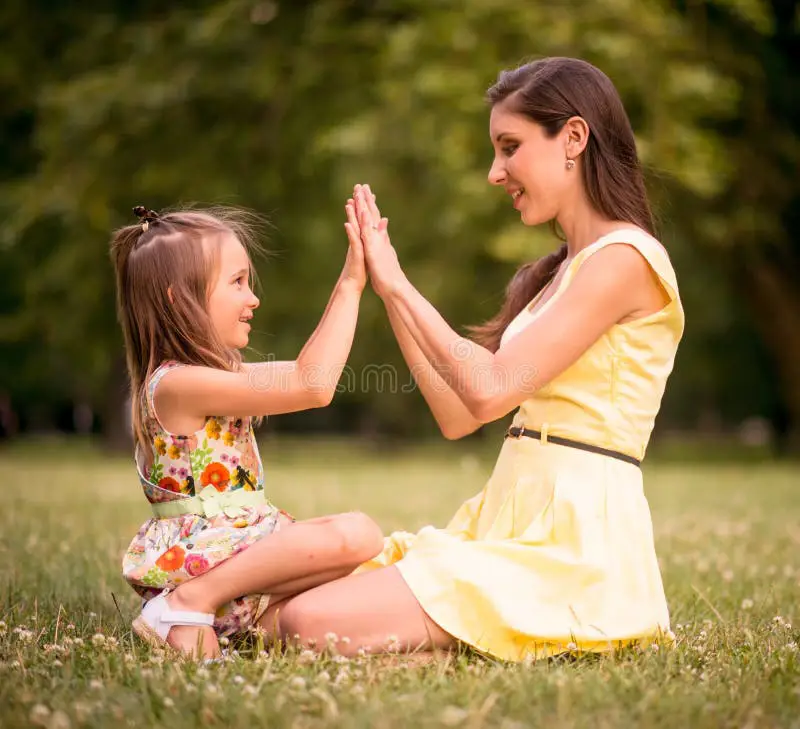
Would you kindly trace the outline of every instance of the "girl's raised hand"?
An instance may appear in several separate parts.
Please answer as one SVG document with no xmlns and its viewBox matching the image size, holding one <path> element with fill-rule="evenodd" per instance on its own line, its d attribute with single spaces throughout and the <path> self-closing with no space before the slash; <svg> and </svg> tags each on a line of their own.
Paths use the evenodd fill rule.
<svg viewBox="0 0 800 729">
<path fill-rule="evenodd" d="M 356 214 L 354 201 L 350 199 L 345 206 L 346 216 L 345 229 L 348 237 L 349 245 L 344 267 L 340 281 L 351 283 L 360 293 L 365 288 L 367 279 L 367 273 L 364 249 Z"/>
<path fill-rule="evenodd" d="M 368 185 L 355 185 L 354 192 L 355 211 L 359 234 L 363 243 L 367 266 L 374 290 L 382 298 L 406 277 L 400 266 L 396 252 L 391 243 L 388 233 L 388 220 L 381 217 L 373 195 Z"/>
</svg>

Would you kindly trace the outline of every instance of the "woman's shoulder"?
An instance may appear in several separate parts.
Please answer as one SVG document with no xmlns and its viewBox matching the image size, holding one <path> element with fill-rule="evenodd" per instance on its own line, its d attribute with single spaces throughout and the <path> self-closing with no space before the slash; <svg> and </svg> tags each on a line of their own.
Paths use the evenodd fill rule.
<svg viewBox="0 0 800 729">
<path fill-rule="evenodd" d="M 676 289 L 675 274 L 667 248 L 654 234 L 635 226 L 625 225 L 616 228 L 601 236 L 577 254 L 573 261 L 574 267 L 573 274 L 587 260 L 596 256 L 617 270 L 623 265 L 633 269 L 653 269 L 660 278 L 664 279 Z"/>
</svg>

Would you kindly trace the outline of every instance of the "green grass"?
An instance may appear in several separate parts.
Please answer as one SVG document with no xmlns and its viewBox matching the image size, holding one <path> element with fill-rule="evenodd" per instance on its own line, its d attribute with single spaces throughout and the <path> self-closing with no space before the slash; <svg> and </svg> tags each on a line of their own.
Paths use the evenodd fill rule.
<svg viewBox="0 0 800 729">
<path fill-rule="evenodd" d="M 121 553 L 149 511 L 128 458 L 110 457 L 85 444 L 30 442 L 0 452 L 4 499 L 0 521 L 0 727 L 176 727 L 221 726 L 318 727 L 462 726 L 513 729 L 524 727 L 800 727 L 800 631 L 791 624 L 800 622 L 800 476 L 796 465 L 647 463 L 645 478 L 677 644 L 672 650 L 625 651 L 616 656 L 553 660 L 532 665 L 505 665 L 467 652 L 428 666 L 410 666 L 403 658 L 347 660 L 296 653 L 262 653 L 256 644 L 224 664 L 206 668 L 174 662 L 134 640 L 129 627 L 138 603 L 119 575 Z M 347 442 L 266 442 L 262 446 L 271 498 L 299 518 L 357 508 L 372 514 L 387 530 L 444 523 L 460 502 L 481 488 L 493 464 L 483 448 L 473 453 L 461 442 L 426 448 L 373 451 Z"/>
</svg>

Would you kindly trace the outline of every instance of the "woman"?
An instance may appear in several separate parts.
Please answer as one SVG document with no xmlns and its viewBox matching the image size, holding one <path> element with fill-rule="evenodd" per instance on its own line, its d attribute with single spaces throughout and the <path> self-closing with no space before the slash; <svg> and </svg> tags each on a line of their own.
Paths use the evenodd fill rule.
<svg viewBox="0 0 800 729">
<path fill-rule="evenodd" d="M 444 530 L 427 527 L 416 535 L 397 533 L 387 539 L 383 553 L 354 574 L 291 598 L 279 617 L 282 632 L 321 646 L 330 631 L 351 640 L 338 646 L 341 652 L 452 648 L 460 641 L 501 659 L 543 658 L 566 650 L 605 651 L 621 645 L 652 640 L 669 629 L 669 617 L 653 543 L 652 524 L 639 470 L 685 322 L 676 281 L 666 250 L 657 241 L 630 125 L 613 83 L 594 66 L 576 59 L 548 58 L 502 73 L 487 95 L 491 106 L 490 134 L 495 154 L 488 181 L 505 189 L 526 226 L 554 221 L 567 239 L 557 252 L 521 268 L 511 282 L 503 308 L 493 320 L 473 330 L 475 342 L 459 337 L 405 278 L 369 188 L 356 188 L 347 226 L 351 240 L 362 239 L 373 287 L 382 298 L 403 353 L 445 437 L 458 438 L 518 408 L 486 488 L 460 508 Z"/>
</svg>

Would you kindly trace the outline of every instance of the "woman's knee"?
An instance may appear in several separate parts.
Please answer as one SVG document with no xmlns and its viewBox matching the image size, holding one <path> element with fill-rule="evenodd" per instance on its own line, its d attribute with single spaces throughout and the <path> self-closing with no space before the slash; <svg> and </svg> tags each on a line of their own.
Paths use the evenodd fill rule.
<svg viewBox="0 0 800 729">
<path fill-rule="evenodd" d="M 289 600 L 277 613 L 277 624 L 278 632 L 284 640 L 300 639 L 304 641 L 325 632 L 323 623 L 326 615 L 324 610 L 315 601 L 301 595 Z"/>
</svg>

